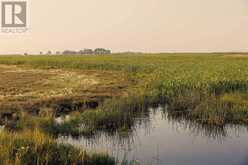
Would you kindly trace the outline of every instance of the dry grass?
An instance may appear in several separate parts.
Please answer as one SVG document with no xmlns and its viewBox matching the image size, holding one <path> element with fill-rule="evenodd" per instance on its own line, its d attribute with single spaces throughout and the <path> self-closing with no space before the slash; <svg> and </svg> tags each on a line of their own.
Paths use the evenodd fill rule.
<svg viewBox="0 0 248 165">
<path fill-rule="evenodd" d="M 116 164 L 114 159 L 110 157 L 106 154 L 96 154 L 96 153 L 89 155 L 85 151 L 81 149 L 75 148 L 73 146 L 60 144 L 58 143 L 52 138 L 37 129 L 32 130 L 26 130 L 22 132 L 16 133 L 12 133 L 4 131 L 0 133 L 0 164 L 7 165 L 31 165 L 35 164 L 40 165 L 45 164 L 49 165 L 56 164 L 73 164 L 84 165 L 103 164 L 107 164 L 112 165 Z"/>
<path fill-rule="evenodd" d="M 40 102 L 40 104 L 45 104 L 45 102 L 52 102 L 52 100 L 63 100 L 68 99 L 75 100 L 79 100 L 82 102 L 87 101 L 93 98 L 97 100 L 106 97 L 113 97 L 117 96 L 124 95 L 125 89 L 129 83 L 127 79 L 123 73 L 112 71 L 81 70 L 51 69 L 34 69 L 20 66 L 12 65 L 0 65 L 0 110 L 9 109 L 5 107 L 21 107 L 24 105 L 29 105 L 36 104 Z"/>
</svg>

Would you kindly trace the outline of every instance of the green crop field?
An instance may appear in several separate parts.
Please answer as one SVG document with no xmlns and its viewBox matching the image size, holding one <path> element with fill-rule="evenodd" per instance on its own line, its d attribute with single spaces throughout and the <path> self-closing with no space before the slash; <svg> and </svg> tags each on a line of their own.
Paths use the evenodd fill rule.
<svg viewBox="0 0 248 165">
<path fill-rule="evenodd" d="M 77 136 L 81 135 L 90 136 L 98 130 L 112 131 L 116 130 L 122 132 L 131 128 L 133 123 L 133 118 L 140 114 L 136 112 L 145 111 L 146 107 L 162 104 L 168 105 L 168 110 L 172 117 L 181 117 L 187 120 L 201 124 L 221 126 L 228 124 L 248 125 L 248 54 L 213 53 L 183 54 L 120 54 L 97 56 L 0 56 L 0 124 L 5 125 L 6 129 L 0 133 L 0 161 L 15 163 L 27 161 L 29 151 L 19 151 L 21 145 L 33 144 L 42 137 L 39 143 L 33 149 L 50 147 L 51 150 L 61 150 L 61 152 L 76 152 L 75 149 L 60 146 L 53 148 L 56 136 L 61 134 Z M 70 158 L 73 163 L 78 159 L 84 158 L 85 161 L 106 161 L 114 163 L 112 159 L 105 155 L 94 155 L 80 154 Z M 41 152 L 36 153 L 34 162 L 47 162 L 52 161 Z M 54 117 L 69 114 L 71 118 L 62 124 L 55 124 Z M 28 137 L 32 129 L 36 130 L 37 136 L 28 142 Z M 14 136 L 13 140 L 7 144 L 1 142 L 9 136 Z M 10 149 L 10 145 L 17 150 L 19 157 L 12 157 L 14 151 Z M 57 155 L 59 161 L 63 162 L 63 156 Z M 86 125 L 83 129 L 79 125 Z M 19 134 L 26 134 L 21 138 Z"/>
</svg>

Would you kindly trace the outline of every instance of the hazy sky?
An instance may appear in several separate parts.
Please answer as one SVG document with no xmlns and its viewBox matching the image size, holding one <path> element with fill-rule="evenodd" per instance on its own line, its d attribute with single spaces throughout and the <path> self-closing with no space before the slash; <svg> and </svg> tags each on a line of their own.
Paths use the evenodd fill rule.
<svg viewBox="0 0 248 165">
<path fill-rule="evenodd" d="M 185 51 L 248 51 L 248 0 L 74 0 L 70 1 L 66 0 L 29 0 L 30 18 L 30 29 L 28 34 L 22 35 L 8 35 L 0 33 L 0 53 L 14 53 L 21 52 L 37 53 L 40 51 L 73 49 L 76 50 L 86 48 L 102 47 L 111 49 L 116 52 L 121 51 L 144 51 L 148 52 Z"/>
</svg>

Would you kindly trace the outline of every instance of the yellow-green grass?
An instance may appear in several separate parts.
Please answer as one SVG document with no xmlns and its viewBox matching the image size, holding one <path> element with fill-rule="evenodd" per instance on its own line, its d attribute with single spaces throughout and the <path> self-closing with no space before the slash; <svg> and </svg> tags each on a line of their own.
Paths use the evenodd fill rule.
<svg viewBox="0 0 248 165">
<path fill-rule="evenodd" d="M 85 165 L 104 164 L 108 164 L 110 165 L 115 164 L 115 160 L 106 154 L 87 154 L 84 150 L 75 148 L 69 145 L 59 144 L 52 138 L 48 136 L 39 130 L 35 129 L 33 130 L 27 130 L 17 133 L 11 133 L 4 131 L 0 132 L 0 164 L 6 165 L 10 164 L 21 165 L 30 165 L 35 164 L 39 165 L 48 164 L 80 164 Z"/>
<path fill-rule="evenodd" d="M 240 55 L 220 53 L 199 53 L 191 54 L 119 54 L 99 56 L 4 56 L 0 57 L 0 63 L 6 65 L 13 65 L 41 70 L 47 70 L 48 73 L 54 70 L 75 70 L 79 72 L 88 71 L 95 71 L 100 74 L 110 72 L 118 73 L 113 76 L 106 74 L 103 77 L 114 80 L 121 85 L 111 89 L 111 93 L 119 93 L 118 97 L 123 100 L 135 99 L 140 105 L 148 103 L 151 104 L 167 101 L 171 110 L 187 110 L 193 117 L 205 122 L 218 124 L 233 123 L 231 122 L 240 123 L 247 123 L 246 105 L 242 105 L 242 111 L 239 107 L 235 112 L 237 102 L 230 103 L 223 101 L 222 96 L 226 94 L 234 93 L 247 92 L 248 86 L 248 59 L 245 54 Z M 92 90 L 92 96 L 97 95 L 99 90 L 103 93 L 108 93 L 101 87 L 102 82 L 95 86 L 98 90 Z M 76 89 L 73 93 L 81 94 L 85 92 Z M 235 117 L 233 113 L 240 113 L 239 118 Z M 202 116 L 203 112 L 212 112 L 207 115 Z M 125 85 L 125 92 L 119 92 Z M 220 110 L 226 113 L 212 113 Z M 58 77 L 55 80 L 59 81 L 64 78 Z M 59 84 L 54 83 L 55 90 Z M 64 86 L 70 86 L 71 81 Z M 95 89 L 90 86 L 88 90 Z M 113 95 L 107 98 L 112 98 L 116 96 Z M 132 109 L 132 105 L 130 107 L 125 109 Z M 220 117 L 220 121 L 215 119 Z"/>
</svg>

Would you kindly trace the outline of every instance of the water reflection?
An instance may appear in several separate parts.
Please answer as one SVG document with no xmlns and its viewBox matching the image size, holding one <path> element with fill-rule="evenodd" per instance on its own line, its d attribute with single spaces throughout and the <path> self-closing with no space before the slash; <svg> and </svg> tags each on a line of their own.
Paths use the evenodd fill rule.
<svg viewBox="0 0 248 165">
<path fill-rule="evenodd" d="M 151 108 L 144 112 L 135 115 L 134 123 L 130 132 L 124 134 L 117 131 L 111 133 L 107 132 L 99 132 L 92 138 L 81 137 L 77 139 L 69 136 L 67 137 L 60 137 L 58 141 L 65 143 L 69 143 L 79 147 L 83 147 L 92 151 L 106 151 L 120 160 L 125 159 L 132 160 L 136 160 L 142 164 L 212 164 L 242 164 L 247 161 L 248 145 L 248 127 L 231 125 L 221 126 L 217 126 L 200 124 L 194 121 L 187 120 L 187 114 L 171 113 L 167 111 L 167 106 L 155 108 Z"/>
<path fill-rule="evenodd" d="M 164 108 L 162 113 L 166 116 L 165 119 L 166 120 L 177 130 L 183 130 L 187 131 L 193 136 L 199 136 L 212 140 L 216 140 L 220 142 L 224 141 L 225 139 L 230 138 L 233 136 L 237 137 L 241 134 L 246 133 L 248 132 L 248 127 L 246 126 L 228 124 L 224 125 L 219 125 L 203 124 L 199 122 L 192 120 L 188 119 L 187 114 L 187 112 L 168 112 L 166 109 L 168 108 Z"/>
</svg>

